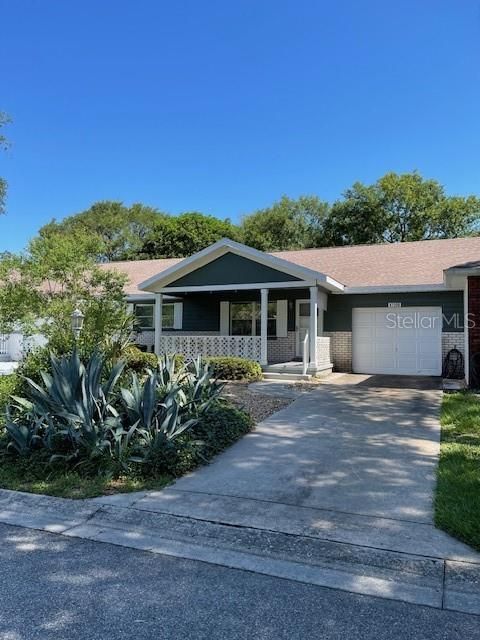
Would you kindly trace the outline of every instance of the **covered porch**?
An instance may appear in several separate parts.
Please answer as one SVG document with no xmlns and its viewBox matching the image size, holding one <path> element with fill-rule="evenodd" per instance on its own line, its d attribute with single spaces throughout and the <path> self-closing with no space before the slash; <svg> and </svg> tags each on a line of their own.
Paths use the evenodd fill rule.
<svg viewBox="0 0 480 640">
<path fill-rule="evenodd" d="M 191 359 L 199 354 L 206 357 L 225 356 L 237 356 L 257 361 L 263 366 L 288 362 L 301 364 L 301 373 L 315 373 L 331 368 L 329 338 L 323 335 L 323 314 L 326 308 L 327 296 L 316 286 L 306 291 L 302 289 L 266 289 L 225 292 L 213 291 L 207 294 L 177 293 L 176 304 L 182 306 L 182 329 L 172 330 L 163 328 L 164 305 L 172 304 L 164 294 L 155 294 L 155 337 L 154 346 L 156 354 L 180 353 Z M 183 329 L 191 326 L 189 319 L 193 315 L 199 331 Z"/>
<path fill-rule="evenodd" d="M 188 358 L 196 357 L 237 356 L 257 361 L 265 368 L 269 365 L 290 362 L 302 373 L 314 375 L 331 370 L 330 337 L 323 335 L 323 315 L 327 307 L 328 295 L 337 285 L 324 276 L 231 241 L 222 241 L 202 252 L 183 261 L 171 269 L 143 284 L 142 288 L 154 294 L 154 351 L 159 355 L 178 352 Z M 173 312 L 165 313 L 166 306 L 174 307 Z M 167 320 L 175 315 L 174 326 Z"/>
</svg>

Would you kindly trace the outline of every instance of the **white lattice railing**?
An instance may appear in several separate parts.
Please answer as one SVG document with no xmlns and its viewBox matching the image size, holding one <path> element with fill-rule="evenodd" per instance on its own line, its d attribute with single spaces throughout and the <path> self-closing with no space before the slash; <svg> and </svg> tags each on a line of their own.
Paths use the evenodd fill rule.
<svg viewBox="0 0 480 640">
<path fill-rule="evenodd" d="M 9 351 L 9 336 L 5 334 L 0 334 L 0 356 L 8 355 Z"/>
<path fill-rule="evenodd" d="M 161 353 L 173 354 L 176 353 L 184 355 L 187 359 L 194 358 L 199 355 L 208 357 L 223 356 L 236 356 L 249 359 L 260 362 L 261 358 L 261 340 L 260 336 L 221 336 L 175 335 L 162 335 L 160 338 L 160 349 Z"/>
</svg>

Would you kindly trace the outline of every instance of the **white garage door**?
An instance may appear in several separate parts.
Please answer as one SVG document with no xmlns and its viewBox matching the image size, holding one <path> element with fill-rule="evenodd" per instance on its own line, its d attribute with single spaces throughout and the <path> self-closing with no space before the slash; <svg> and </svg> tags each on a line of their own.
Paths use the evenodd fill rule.
<svg viewBox="0 0 480 640">
<path fill-rule="evenodd" d="M 441 375 L 442 365 L 441 351 L 442 309 L 438 307 L 404 307 L 402 308 L 358 308 L 353 310 L 353 329 L 352 342 L 353 370 L 358 373 L 409 375 Z"/>
</svg>

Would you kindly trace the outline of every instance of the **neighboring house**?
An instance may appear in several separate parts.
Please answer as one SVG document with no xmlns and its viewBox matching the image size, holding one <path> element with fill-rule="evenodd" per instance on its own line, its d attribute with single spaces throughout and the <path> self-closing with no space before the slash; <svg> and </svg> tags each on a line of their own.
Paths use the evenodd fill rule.
<svg viewBox="0 0 480 640">
<path fill-rule="evenodd" d="M 221 240 L 189 258 L 108 263 L 105 268 L 118 270 L 129 276 L 125 292 L 142 327 L 137 339 L 139 344 L 160 354 L 178 352 L 187 355 L 237 355 L 258 360 L 264 367 L 297 361 L 297 366 L 313 374 L 323 374 L 332 370 L 368 373 L 415 375 L 441 375 L 443 358 L 455 346 L 465 357 L 467 378 L 473 385 L 479 385 L 480 330 L 480 238 L 459 239 L 290 251 L 268 254 L 227 239 Z M 471 325 L 463 330 L 467 318 Z"/>
</svg>

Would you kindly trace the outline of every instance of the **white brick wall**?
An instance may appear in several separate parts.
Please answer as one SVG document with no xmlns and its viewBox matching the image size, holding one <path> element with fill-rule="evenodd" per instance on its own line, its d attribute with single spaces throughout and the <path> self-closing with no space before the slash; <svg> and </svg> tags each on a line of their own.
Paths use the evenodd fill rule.
<svg viewBox="0 0 480 640">
<path fill-rule="evenodd" d="M 286 337 L 280 337 L 268 340 L 267 345 L 267 355 L 269 363 L 274 363 L 287 362 L 293 360 L 295 357 L 296 343 L 296 335 L 294 331 L 289 331 Z"/>
<path fill-rule="evenodd" d="M 331 338 L 328 336 L 317 336 L 317 367 L 322 368 L 327 367 L 325 366 L 331 367 L 332 363 L 331 356 Z"/>
<path fill-rule="evenodd" d="M 352 332 L 324 332 L 324 336 L 330 337 L 330 349 L 331 357 L 334 368 L 335 371 L 344 372 L 348 372 L 352 370 Z"/>
<path fill-rule="evenodd" d="M 456 348 L 465 356 L 465 351 L 464 332 L 442 332 L 442 364 L 447 354 L 451 349 Z"/>
</svg>

